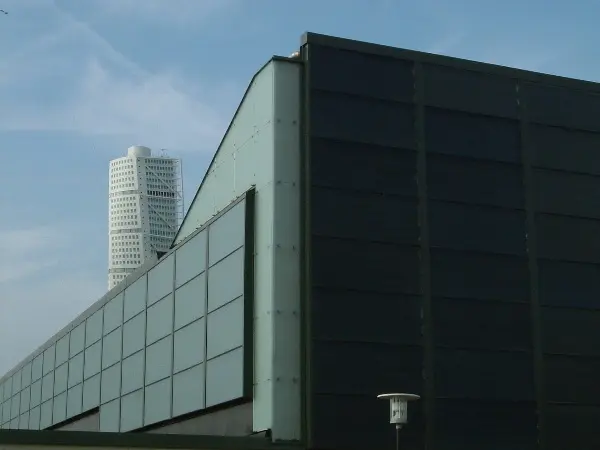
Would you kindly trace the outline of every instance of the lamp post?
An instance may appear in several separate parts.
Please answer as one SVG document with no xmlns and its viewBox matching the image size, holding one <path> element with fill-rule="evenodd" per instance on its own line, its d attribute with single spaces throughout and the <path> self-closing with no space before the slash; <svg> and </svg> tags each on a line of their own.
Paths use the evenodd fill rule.
<svg viewBox="0 0 600 450">
<path fill-rule="evenodd" d="M 420 400 L 420 395 L 401 393 L 388 393 L 378 395 L 377 398 L 380 399 L 389 400 L 390 406 L 390 424 L 395 424 L 396 434 L 396 450 L 400 450 L 399 438 L 401 427 L 407 423 L 408 419 L 407 411 L 408 409 L 408 402 Z"/>
</svg>

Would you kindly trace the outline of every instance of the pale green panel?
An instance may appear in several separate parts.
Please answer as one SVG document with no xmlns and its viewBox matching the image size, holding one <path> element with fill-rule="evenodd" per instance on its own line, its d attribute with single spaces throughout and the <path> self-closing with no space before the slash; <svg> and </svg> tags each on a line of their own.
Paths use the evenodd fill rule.
<svg viewBox="0 0 600 450">
<path fill-rule="evenodd" d="M 83 380 L 84 358 L 84 353 L 80 353 L 69 361 L 68 382 L 68 387 L 70 388 L 82 382 Z"/>
<path fill-rule="evenodd" d="M 20 402 L 21 400 L 20 413 L 22 414 L 29 410 L 30 409 L 30 405 L 31 393 L 30 386 L 28 386 L 21 391 L 21 397 Z"/>
<path fill-rule="evenodd" d="M 82 410 L 83 385 L 80 384 L 68 390 L 67 395 L 67 419 L 75 416 L 81 414 Z"/>
<path fill-rule="evenodd" d="M 243 395 L 243 348 L 238 349 L 219 356 L 207 362 L 206 385 L 206 407 L 210 407 L 216 405 L 239 398 Z"/>
<path fill-rule="evenodd" d="M 29 427 L 29 411 L 28 411 L 20 415 L 19 422 L 19 429 L 28 429 Z"/>
<path fill-rule="evenodd" d="M 204 406 L 204 365 L 200 364 L 177 374 L 173 375 L 173 415 L 176 416 L 202 409 Z"/>
<path fill-rule="evenodd" d="M 210 167 L 195 199 L 190 207 L 176 240 L 178 243 L 205 223 L 213 216 L 221 211 L 235 199 L 255 185 L 258 191 L 264 184 L 272 181 L 272 146 L 266 145 L 263 140 L 272 143 L 273 107 L 273 63 L 269 63 L 257 74 L 249 87 L 228 131 L 224 137 L 213 162 Z"/>
<path fill-rule="evenodd" d="M 32 363 L 27 363 L 22 370 L 22 388 L 25 388 L 31 384 L 31 377 Z"/>
<path fill-rule="evenodd" d="M 69 357 L 69 335 L 68 333 L 60 339 L 59 339 L 56 345 L 56 355 L 55 364 L 57 367 L 61 365 L 67 361 Z"/>
<path fill-rule="evenodd" d="M 100 404 L 101 375 L 98 374 L 84 381 L 83 388 L 83 411 L 87 411 L 96 407 Z"/>
<path fill-rule="evenodd" d="M 273 415 L 271 428 L 275 439 L 280 440 L 301 439 L 301 395 L 300 384 L 293 381 L 301 378 L 300 285 L 300 219 L 300 93 L 301 85 L 298 65 L 278 64 L 276 68 L 275 85 L 276 98 L 275 103 L 275 113 L 278 120 L 275 126 L 275 171 L 278 182 L 275 186 L 273 242 L 274 255 L 273 272 L 273 309 L 279 312 L 274 316 L 272 322 L 273 356 L 273 377 L 282 381 L 272 385 L 273 393 L 272 407 Z"/>
<path fill-rule="evenodd" d="M 55 373 L 54 384 L 54 394 L 55 396 L 67 390 L 68 363 L 64 363 L 56 369 Z"/>
<path fill-rule="evenodd" d="M 171 368 L 173 345 L 172 335 L 165 338 L 147 347 L 146 352 L 146 370 L 145 381 L 147 385 L 168 377 L 171 375 Z"/>
<path fill-rule="evenodd" d="M 274 63 L 274 95 L 273 166 L 275 183 L 265 197 L 262 192 L 257 193 L 256 256 L 255 329 L 255 340 L 253 424 L 255 430 L 270 429 L 277 440 L 300 440 L 300 385 L 292 381 L 300 378 L 299 365 L 300 334 L 299 329 L 299 292 L 300 258 L 299 249 L 300 199 L 301 65 L 279 61 Z M 274 378 L 282 381 L 273 383 Z"/>
<path fill-rule="evenodd" d="M 39 407 L 32 408 L 30 412 L 29 419 L 29 426 L 28 428 L 32 430 L 38 430 L 40 426 L 40 407 L 38 406 Z"/>
<path fill-rule="evenodd" d="M 167 257 L 162 259 L 161 262 L 148 272 L 148 299 L 147 304 L 150 305 L 169 294 L 173 291 L 174 269 L 174 263 L 175 259 L 173 253 Z"/>
<path fill-rule="evenodd" d="M 144 424 L 144 425 L 148 425 L 162 421 L 171 418 L 171 400 L 172 396 L 171 391 L 172 383 L 170 377 L 145 388 Z"/>
<path fill-rule="evenodd" d="M 104 310 L 100 309 L 89 317 L 86 321 L 86 346 L 90 347 L 89 346 L 101 339 L 102 335 L 103 321 L 103 311 Z M 46 367 L 46 360 L 44 355 L 44 367 Z"/>
<path fill-rule="evenodd" d="M 122 386 L 121 391 L 123 395 L 144 387 L 145 353 L 144 351 L 140 351 L 123 360 L 122 365 Z"/>
<path fill-rule="evenodd" d="M 109 334 L 105 336 L 103 341 L 102 356 L 102 369 L 105 369 L 111 366 L 121 360 L 122 354 L 122 329 L 118 328 Z"/>
<path fill-rule="evenodd" d="M 100 340 L 85 350 L 84 371 L 84 378 L 87 379 L 99 373 L 101 369 L 102 343 Z"/>
<path fill-rule="evenodd" d="M 41 387 L 42 381 L 40 380 L 36 380 L 31 386 L 30 398 L 31 406 L 32 408 L 38 406 L 40 406 L 39 405 L 41 401 Z"/>
<path fill-rule="evenodd" d="M 205 303 L 206 297 L 206 273 L 199 275 L 180 287 L 175 292 L 175 328 L 176 330 L 186 325 L 191 322 L 204 316 L 206 307 Z"/>
<path fill-rule="evenodd" d="M 205 351 L 205 319 L 199 319 L 174 333 L 174 363 L 173 372 L 176 373 L 203 362 Z"/>
<path fill-rule="evenodd" d="M 118 432 L 120 423 L 120 399 L 117 399 L 109 403 L 103 404 L 100 408 L 100 432 Z"/>
<path fill-rule="evenodd" d="M 40 429 L 44 429 L 52 425 L 53 400 L 50 400 L 45 402 L 41 406 Z"/>
<path fill-rule="evenodd" d="M 41 355 L 36 356 L 32 364 L 32 381 L 36 381 L 40 379 L 42 375 L 43 363 L 43 354 L 39 354 Z"/>
<path fill-rule="evenodd" d="M 126 321 L 145 309 L 146 305 L 147 277 L 147 273 L 141 277 L 125 290 L 124 299 L 124 320 Z"/>
<path fill-rule="evenodd" d="M 120 293 L 114 298 L 105 304 L 104 309 L 104 319 L 103 331 L 105 335 L 117 328 L 122 324 L 123 320 L 123 293 Z"/>
<path fill-rule="evenodd" d="M 70 356 L 72 357 L 83 351 L 84 347 L 85 335 L 85 323 L 81 323 L 81 324 L 71 331 L 70 344 Z"/>
<path fill-rule="evenodd" d="M 101 402 L 106 403 L 118 398 L 120 396 L 121 388 L 121 364 L 116 364 L 105 370 L 101 374 Z"/>
<path fill-rule="evenodd" d="M 45 350 L 44 351 L 44 367 L 43 374 L 45 375 L 51 371 L 54 370 L 54 363 L 55 357 L 56 345 L 52 345 Z"/>
<path fill-rule="evenodd" d="M 17 371 L 13 376 L 12 393 L 14 395 L 21 391 L 21 371 Z"/>
<path fill-rule="evenodd" d="M 60 423 L 66 419 L 67 398 L 67 394 L 68 393 L 64 392 L 54 398 L 53 412 L 53 416 L 52 420 L 54 424 Z"/>
<path fill-rule="evenodd" d="M 236 250 L 244 245 L 245 231 L 245 202 L 240 202 L 233 207 L 210 225 L 209 230 L 209 267 L 215 264 Z"/>
<path fill-rule="evenodd" d="M 146 321 L 146 313 L 140 313 L 124 324 L 123 331 L 123 356 L 124 358 L 144 348 L 146 335 L 145 333 Z"/>
<path fill-rule="evenodd" d="M 139 428 L 143 426 L 144 389 L 142 389 L 123 396 L 121 400 L 121 420 L 120 431 L 125 432 Z"/>
<path fill-rule="evenodd" d="M 176 287 L 180 286 L 204 271 L 206 267 L 206 243 L 207 233 L 204 231 L 195 236 L 176 251 L 176 272 L 175 276 L 176 280 Z"/>
</svg>

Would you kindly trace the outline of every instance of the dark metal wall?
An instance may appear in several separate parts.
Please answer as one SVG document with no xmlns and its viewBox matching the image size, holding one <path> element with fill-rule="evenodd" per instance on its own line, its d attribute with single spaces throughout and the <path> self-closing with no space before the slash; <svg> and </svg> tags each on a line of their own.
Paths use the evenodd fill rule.
<svg viewBox="0 0 600 450">
<path fill-rule="evenodd" d="M 600 136 L 600 95 L 596 85 L 309 34 L 302 50 L 306 63 L 306 153 L 307 295 L 308 430 L 313 448 L 334 449 L 393 448 L 393 429 L 388 423 L 388 405 L 374 399 L 377 393 L 401 391 L 421 394 L 424 400 L 411 408 L 411 423 L 403 433 L 404 449 L 466 450 L 473 449 L 598 449 L 600 438 L 594 427 L 600 422 Z"/>
</svg>

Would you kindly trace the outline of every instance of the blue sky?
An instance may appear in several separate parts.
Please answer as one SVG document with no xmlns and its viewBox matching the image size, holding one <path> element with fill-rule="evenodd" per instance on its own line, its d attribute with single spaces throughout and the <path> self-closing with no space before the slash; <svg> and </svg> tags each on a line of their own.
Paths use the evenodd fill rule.
<svg viewBox="0 0 600 450">
<path fill-rule="evenodd" d="M 307 0 L 299 3 L 288 0 L 0 0 L 0 7 L 10 13 L 0 16 L 0 173 L 4 188 L 0 196 L 0 374 L 6 371 L 104 293 L 107 276 L 107 164 L 110 159 L 124 155 L 127 147 L 136 143 L 166 150 L 184 159 L 185 196 L 189 202 L 252 74 L 272 55 L 288 55 L 297 49 L 302 32 L 311 31 L 596 81 L 600 81 L 600 29 L 596 26 L 600 11 L 599 1 L 551 2 L 536 0 L 506 0 L 502 2 L 455 0 Z"/>
</svg>

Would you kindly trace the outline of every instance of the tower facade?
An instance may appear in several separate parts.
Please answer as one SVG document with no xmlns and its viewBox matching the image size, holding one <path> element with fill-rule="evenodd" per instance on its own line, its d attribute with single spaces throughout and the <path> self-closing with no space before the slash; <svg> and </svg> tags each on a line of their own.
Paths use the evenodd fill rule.
<svg viewBox="0 0 600 450">
<path fill-rule="evenodd" d="M 183 207 L 182 170 L 181 159 L 153 155 L 151 149 L 141 146 L 133 146 L 128 149 L 127 156 L 110 161 L 109 172 L 109 216 L 108 289 L 111 289 L 147 260 L 157 253 L 167 251 L 183 219 Z"/>
</svg>

